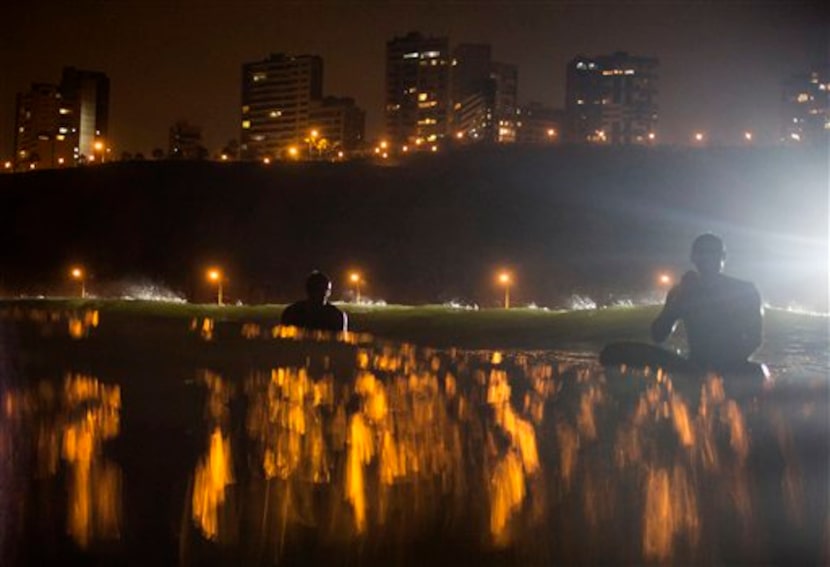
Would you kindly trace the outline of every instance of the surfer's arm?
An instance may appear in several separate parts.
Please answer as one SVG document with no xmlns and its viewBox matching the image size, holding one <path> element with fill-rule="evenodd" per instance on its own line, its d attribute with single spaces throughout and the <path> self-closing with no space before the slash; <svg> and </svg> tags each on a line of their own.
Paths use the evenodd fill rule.
<svg viewBox="0 0 830 567">
<path fill-rule="evenodd" d="M 747 358 L 755 352 L 761 345 L 763 338 L 763 307 L 761 303 L 760 295 L 757 290 L 753 287 L 746 295 L 747 301 L 744 325 L 744 329 L 741 334 L 741 350 L 740 354 L 743 359 Z"/>
<path fill-rule="evenodd" d="M 659 315 L 653 322 L 651 326 L 651 336 L 653 341 L 657 343 L 661 343 L 666 340 L 673 331 L 680 317 L 680 313 L 678 297 L 679 292 L 677 286 L 668 293 L 665 304 Z"/>
</svg>

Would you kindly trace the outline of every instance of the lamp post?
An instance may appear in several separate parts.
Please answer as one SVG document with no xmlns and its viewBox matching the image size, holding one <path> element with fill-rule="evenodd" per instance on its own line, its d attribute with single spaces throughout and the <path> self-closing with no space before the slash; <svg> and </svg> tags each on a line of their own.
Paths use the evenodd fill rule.
<svg viewBox="0 0 830 567">
<path fill-rule="evenodd" d="M 504 309 L 510 309 L 510 287 L 512 282 L 510 274 L 506 272 L 501 272 L 498 277 L 499 283 L 505 287 L 504 296 Z"/>
<path fill-rule="evenodd" d="M 350 281 L 354 284 L 355 288 L 355 298 L 356 303 L 360 303 L 360 297 L 361 299 L 360 291 L 361 277 L 358 272 L 352 272 L 349 277 Z"/>
<path fill-rule="evenodd" d="M 86 297 L 85 284 L 85 275 L 83 269 L 79 267 L 73 267 L 70 271 L 70 275 L 72 279 L 79 282 L 80 288 L 80 296 L 82 299 Z"/>
<path fill-rule="evenodd" d="M 95 152 L 97 152 L 100 156 L 100 162 L 103 163 L 105 162 L 104 143 L 99 140 L 94 142 L 93 148 Z"/>
<path fill-rule="evenodd" d="M 217 284 L 217 305 L 223 305 L 223 294 L 222 275 L 221 271 L 215 268 L 213 268 L 208 270 L 207 275 L 208 280 L 213 283 Z"/>
</svg>

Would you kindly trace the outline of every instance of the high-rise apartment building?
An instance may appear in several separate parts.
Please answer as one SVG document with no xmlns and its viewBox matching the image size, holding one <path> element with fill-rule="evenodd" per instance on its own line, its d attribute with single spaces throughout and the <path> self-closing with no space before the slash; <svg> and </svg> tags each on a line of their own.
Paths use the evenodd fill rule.
<svg viewBox="0 0 830 567">
<path fill-rule="evenodd" d="M 202 130 L 200 126 L 193 125 L 183 120 L 179 120 L 169 130 L 168 157 L 172 159 L 194 160 L 199 159 L 203 159 L 207 157 L 207 151 L 202 144 Z"/>
<path fill-rule="evenodd" d="M 783 117 L 782 142 L 792 144 L 803 144 L 826 143 L 830 137 L 830 68 L 826 67 L 814 70 L 806 74 L 796 75 L 784 82 L 783 89 Z"/>
<path fill-rule="evenodd" d="M 447 135 L 449 127 L 450 109 L 450 74 L 449 43 L 447 37 L 426 37 L 419 33 L 413 32 L 403 37 L 396 37 L 386 43 L 385 133 L 392 142 L 403 144 L 435 141 Z"/>
<path fill-rule="evenodd" d="M 104 73 L 80 70 L 70 67 L 64 69 L 60 84 L 33 83 L 28 92 L 18 94 L 17 99 L 15 134 L 15 163 L 18 170 L 67 166 L 82 162 L 102 161 L 106 159 L 108 143 L 109 80 Z"/>
<path fill-rule="evenodd" d="M 359 149 L 364 141 L 365 115 L 364 111 L 356 106 L 354 99 L 346 97 L 326 97 L 311 104 L 309 112 L 309 124 L 311 129 L 317 132 L 317 136 L 329 150 L 335 152 L 340 150 L 350 152 Z"/>
<path fill-rule="evenodd" d="M 633 56 L 622 51 L 611 54 L 591 58 L 580 56 L 567 63 L 566 91 L 567 139 L 576 143 L 645 144 L 653 140 L 658 116 L 656 99 L 657 95 L 657 70 L 659 62 L 656 58 Z"/>
<path fill-rule="evenodd" d="M 309 114 L 312 104 L 322 98 L 323 60 L 317 55 L 288 55 L 279 53 L 271 55 L 264 60 L 244 64 L 242 68 L 242 96 L 240 149 L 243 157 L 250 159 L 286 157 L 290 148 L 300 146 L 308 135 L 311 128 Z"/>
<path fill-rule="evenodd" d="M 549 107 L 538 102 L 532 102 L 523 106 L 517 111 L 516 122 L 516 141 L 523 144 L 550 144 L 559 143 L 562 139 L 562 129 L 564 122 L 564 110 Z"/>
<path fill-rule="evenodd" d="M 461 44 L 454 49 L 451 68 L 452 114 L 452 130 L 457 137 L 472 141 L 511 142 L 516 141 L 516 131 L 515 118 L 517 106 L 518 73 L 515 65 L 493 62 L 491 54 L 491 46 L 487 44 Z"/>
<path fill-rule="evenodd" d="M 245 159 L 316 158 L 324 156 L 323 148 L 352 151 L 363 142 L 365 115 L 352 98 L 323 97 L 323 61 L 319 56 L 275 54 L 263 60 L 243 65 L 240 152 Z"/>
<path fill-rule="evenodd" d="M 76 158 L 83 156 L 88 160 L 104 160 L 106 148 L 109 144 L 108 134 L 109 100 L 110 83 L 108 77 L 102 72 L 80 70 L 70 67 L 64 69 L 60 86 L 64 104 L 60 112 L 68 111 L 68 115 L 72 117 L 73 127 L 76 128 L 73 138 L 76 143 Z"/>
</svg>

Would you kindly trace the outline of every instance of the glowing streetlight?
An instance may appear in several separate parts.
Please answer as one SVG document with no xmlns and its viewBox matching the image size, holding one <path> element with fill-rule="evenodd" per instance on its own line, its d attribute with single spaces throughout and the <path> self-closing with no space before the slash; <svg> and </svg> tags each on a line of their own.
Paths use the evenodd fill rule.
<svg viewBox="0 0 830 567">
<path fill-rule="evenodd" d="M 271 161 L 270 157 L 265 157 L 263 160 L 263 164 L 268 165 L 272 162 Z"/>
<path fill-rule="evenodd" d="M 361 294 L 360 293 L 360 285 L 362 281 L 361 275 L 357 272 L 352 272 L 349 276 L 349 280 L 354 284 L 355 288 L 355 293 L 356 303 L 360 303 Z"/>
<path fill-rule="evenodd" d="M 12 167 L 12 163 L 11 161 L 7 161 L 4 163 L 4 167 L 6 170 L 10 170 Z"/>
<path fill-rule="evenodd" d="M 70 277 L 75 281 L 79 282 L 80 288 L 80 297 L 84 299 L 86 295 L 85 286 L 85 274 L 82 268 L 78 267 L 73 267 L 70 271 Z"/>
<path fill-rule="evenodd" d="M 703 142 L 704 138 L 704 133 L 702 132 L 695 132 L 694 134 L 694 138 L 695 142 L 699 142 L 697 143 Z"/>
<path fill-rule="evenodd" d="M 298 149 L 294 146 L 292 146 L 288 148 L 288 152 L 289 154 L 292 158 L 296 158 L 298 155 Z"/>
<path fill-rule="evenodd" d="M 747 131 L 745 132 L 744 133 L 744 138 L 746 142 L 752 142 L 753 138 L 753 136 L 752 132 L 748 131 Z"/>
<path fill-rule="evenodd" d="M 546 133 L 549 138 L 552 138 L 556 136 L 556 130 L 552 128 L 549 128 Z"/>
<path fill-rule="evenodd" d="M 505 272 L 501 272 L 498 277 L 499 283 L 504 286 L 505 290 L 504 297 L 504 308 L 509 310 L 510 306 L 510 287 L 512 283 L 512 279 L 509 273 Z"/>
<path fill-rule="evenodd" d="M 207 271 L 207 279 L 212 283 L 217 284 L 217 305 L 223 305 L 223 278 L 220 269 L 212 268 Z"/>
<path fill-rule="evenodd" d="M 672 276 L 667 273 L 660 273 L 657 279 L 658 283 L 662 286 L 669 287 L 672 283 Z"/>
</svg>

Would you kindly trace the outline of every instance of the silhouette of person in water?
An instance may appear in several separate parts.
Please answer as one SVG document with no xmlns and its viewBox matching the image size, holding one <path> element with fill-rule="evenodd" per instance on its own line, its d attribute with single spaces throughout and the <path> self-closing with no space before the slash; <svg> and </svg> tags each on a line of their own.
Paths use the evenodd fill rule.
<svg viewBox="0 0 830 567">
<path fill-rule="evenodd" d="M 726 254 L 722 239 L 709 233 L 697 237 L 692 246 L 691 259 L 697 271 L 688 271 L 679 283 L 669 291 L 663 309 L 651 326 L 651 338 L 658 343 L 665 341 L 674 330 L 678 321 L 683 321 L 688 342 L 690 362 L 697 368 L 708 370 L 735 370 L 747 366 L 749 357 L 762 343 L 762 308 L 760 294 L 752 283 L 732 278 L 721 273 L 725 262 Z"/>
<path fill-rule="evenodd" d="M 320 330 L 336 332 L 344 332 L 348 330 L 348 320 L 346 314 L 336 307 L 328 302 L 332 288 L 330 279 L 324 274 L 318 271 L 314 271 L 308 277 L 305 284 L 307 299 L 296 302 L 287 307 L 282 314 L 280 324 L 286 326 L 293 326 L 313 330 Z"/>
</svg>

